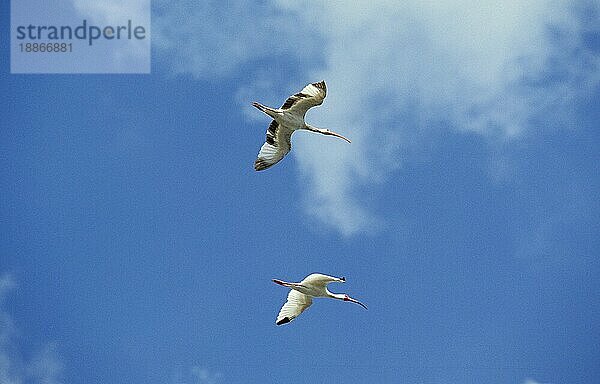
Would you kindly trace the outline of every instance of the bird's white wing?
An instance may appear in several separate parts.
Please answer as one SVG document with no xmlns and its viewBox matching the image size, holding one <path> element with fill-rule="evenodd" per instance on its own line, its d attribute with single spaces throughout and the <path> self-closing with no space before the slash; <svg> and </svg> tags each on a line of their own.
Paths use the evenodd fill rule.
<svg viewBox="0 0 600 384">
<path fill-rule="evenodd" d="M 326 95 L 326 85 L 324 81 L 320 81 L 322 82 L 309 84 L 299 92 L 289 97 L 282 106 L 281 109 L 304 116 L 309 109 L 315 106 L 321 105 Z"/>
<path fill-rule="evenodd" d="M 286 302 L 281 309 L 277 317 L 276 325 L 282 325 L 290 322 L 298 316 L 312 304 L 312 299 L 311 297 L 300 292 L 292 289 L 289 293 Z"/>
<path fill-rule="evenodd" d="M 291 149 L 291 136 L 293 132 L 292 130 L 288 130 L 281 126 L 274 120 L 273 120 L 267 130 L 266 135 L 266 141 L 262 146 L 257 157 L 254 164 L 254 168 L 257 172 L 268 168 L 280 161 Z"/>
<path fill-rule="evenodd" d="M 313 273 L 301 281 L 300 284 L 310 286 L 310 285 L 315 286 L 323 287 L 332 282 L 345 282 L 345 278 L 340 278 L 322 274 L 318 273 Z"/>
</svg>

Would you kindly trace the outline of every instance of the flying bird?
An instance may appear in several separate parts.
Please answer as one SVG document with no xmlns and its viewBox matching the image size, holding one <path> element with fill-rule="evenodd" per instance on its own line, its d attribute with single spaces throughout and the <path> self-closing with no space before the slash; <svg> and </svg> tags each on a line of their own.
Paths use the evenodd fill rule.
<svg viewBox="0 0 600 384">
<path fill-rule="evenodd" d="M 350 143 L 350 140 L 343 136 L 328 129 L 318 128 L 305 123 L 305 114 L 311 108 L 322 104 L 326 94 L 326 85 L 324 81 L 309 84 L 299 92 L 289 97 L 279 109 L 270 108 L 254 101 L 252 105 L 262 111 L 273 119 L 268 128 L 266 134 L 266 141 L 262 146 L 253 166 L 257 172 L 268 168 L 280 161 L 291 149 L 291 137 L 294 131 L 299 130 L 307 130 L 327 135 L 335 136 L 345 140 Z"/>
<path fill-rule="evenodd" d="M 312 297 L 326 297 L 356 303 L 367 309 L 364 304 L 346 294 L 338 293 L 340 294 L 332 293 L 327 289 L 327 284 L 334 282 L 338 282 L 345 283 L 346 279 L 343 277 L 335 277 L 317 273 L 313 273 L 297 284 L 276 279 L 271 280 L 280 285 L 291 288 L 286 301 L 279 313 L 276 320 L 276 325 L 282 325 L 291 322 L 312 304 Z"/>
</svg>

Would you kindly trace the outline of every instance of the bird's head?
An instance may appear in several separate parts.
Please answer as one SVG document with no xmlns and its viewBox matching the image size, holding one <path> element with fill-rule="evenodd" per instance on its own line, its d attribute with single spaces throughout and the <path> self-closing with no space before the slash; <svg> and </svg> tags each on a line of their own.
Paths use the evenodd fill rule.
<svg viewBox="0 0 600 384">
<path fill-rule="evenodd" d="M 359 301 L 355 299 L 350 297 L 349 295 L 345 294 L 344 293 L 343 301 L 347 301 L 355 303 L 360 305 L 364 308 L 367 309 L 366 305 L 365 305 Z"/>
</svg>

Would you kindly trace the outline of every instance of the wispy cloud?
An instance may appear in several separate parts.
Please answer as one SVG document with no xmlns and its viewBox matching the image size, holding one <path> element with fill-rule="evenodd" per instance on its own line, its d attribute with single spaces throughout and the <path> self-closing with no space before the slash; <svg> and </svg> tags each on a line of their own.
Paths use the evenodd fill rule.
<svg viewBox="0 0 600 384">
<path fill-rule="evenodd" d="M 530 378 L 528 378 L 523 381 L 523 384 L 551 384 L 549 383 L 542 383 Z"/>
<path fill-rule="evenodd" d="M 220 383 L 222 378 L 222 374 L 212 371 L 204 367 L 200 366 L 193 366 L 183 375 L 180 371 L 174 381 L 174 384 L 216 384 Z"/>
<path fill-rule="evenodd" d="M 46 345 L 34 355 L 27 368 L 27 376 L 31 378 L 34 383 L 47 384 L 58 384 L 62 383 L 59 379 L 63 370 L 63 365 L 58 356 L 56 344 L 50 343 Z"/>
<path fill-rule="evenodd" d="M 17 343 L 17 330 L 12 318 L 4 307 L 6 298 L 11 290 L 15 289 L 16 283 L 10 274 L 5 274 L 0 277 L 0 383 L 5 384 L 20 384 L 24 383 L 39 384 L 61 384 L 60 378 L 63 368 L 63 366 L 58 356 L 55 344 L 47 344 L 42 348 L 36 352 L 30 360 L 25 360 L 22 356 L 20 349 Z"/>
<path fill-rule="evenodd" d="M 191 373 L 193 380 L 192 384 L 216 384 L 220 381 L 222 374 L 212 372 L 205 368 L 197 367 L 192 367 Z"/>
<path fill-rule="evenodd" d="M 251 9 L 239 7 L 228 8 L 211 3 L 173 8 L 160 4 L 155 19 L 156 42 L 175 72 L 188 73 L 201 78 L 232 75 L 242 68 L 251 77 L 246 66 L 251 62 L 264 64 L 283 84 L 272 83 L 272 87 L 288 88 L 291 80 L 269 65 L 271 56 L 286 57 L 302 81 L 296 88 L 308 81 L 327 80 L 330 92 L 322 111 L 309 113 L 310 122 L 339 131 L 353 139 L 352 145 L 331 141 L 326 144 L 308 135 L 296 134 L 294 154 L 298 161 L 302 178 L 306 180 L 306 212 L 347 235 L 368 231 L 382 223 L 364 198 L 372 193 L 374 184 L 387 182 L 390 176 L 400 168 L 410 146 L 417 137 L 425 135 L 435 127 L 480 135 L 495 143 L 517 140 L 525 133 L 534 134 L 538 126 L 571 128 L 576 125 L 571 112 L 574 101 L 594 89 L 600 81 L 600 56 L 585 44 L 584 35 L 598 17 L 599 6 L 591 2 L 575 7 L 571 1 L 536 0 L 493 3 L 470 0 L 456 2 L 386 1 L 379 2 L 305 1 L 280 0 L 263 3 Z M 257 83 L 248 81 L 240 85 L 242 98 Z M 581 17 L 582 9 L 587 7 L 587 21 Z M 260 87 L 264 90 L 271 85 L 262 81 Z"/>
<path fill-rule="evenodd" d="M 293 57 L 296 61 L 304 54 L 308 61 L 316 54 L 313 40 L 303 38 L 310 33 L 310 26 L 303 24 L 299 16 L 293 12 L 288 12 L 268 2 L 256 2 L 252 4 L 241 2 L 225 3 L 213 0 L 199 2 L 191 0 L 181 1 L 174 7 L 171 2 L 163 0 L 153 1 L 153 43 L 167 59 L 173 71 L 177 73 L 187 73 L 199 78 L 209 78 L 229 75 L 251 61 L 276 55 Z"/>
<path fill-rule="evenodd" d="M 14 281 L 10 275 L 2 275 L 0 278 L 0 383 L 15 384 L 21 383 L 21 379 L 18 372 L 20 368 L 18 363 L 13 360 L 11 347 L 11 340 L 14 333 L 14 325 L 11 317 L 3 310 L 5 299 L 9 291 L 14 288 L 15 284 Z"/>
</svg>

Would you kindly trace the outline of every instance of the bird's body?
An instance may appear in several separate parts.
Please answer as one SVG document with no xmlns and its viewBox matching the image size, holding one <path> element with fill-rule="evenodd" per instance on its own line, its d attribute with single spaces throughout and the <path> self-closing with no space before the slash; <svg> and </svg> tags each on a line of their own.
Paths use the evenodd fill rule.
<svg viewBox="0 0 600 384">
<path fill-rule="evenodd" d="M 327 129 L 317 128 L 307 124 L 304 119 L 307 111 L 311 108 L 322 104 L 326 94 L 326 86 L 324 81 L 310 84 L 303 88 L 302 91 L 291 96 L 285 101 L 281 108 L 276 109 L 265 106 L 255 101 L 252 105 L 271 117 L 273 120 L 269 126 L 266 133 L 266 140 L 260 150 L 257 158 L 254 164 L 254 168 L 258 171 L 266 169 L 280 161 L 291 149 L 291 136 L 297 130 L 307 130 L 327 135 L 335 136 L 350 142 L 347 138 Z"/>
<path fill-rule="evenodd" d="M 350 297 L 346 294 L 341 294 L 331 293 L 327 288 L 327 284 L 334 282 L 338 282 L 345 283 L 345 277 L 340 278 L 317 273 L 308 276 L 299 283 L 294 283 L 282 281 L 274 278 L 273 282 L 291 289 L 288 295 L 287 300 L 279 312 L 276 322 L 277 325 L 285 324 L 290 322 L 298 316 L 312 304 L 312 299 L 316 297 L 324 297 L 353 302 L 363 306 L 366 310 L 366 306 L 357 300 Z"/>
</svg>

